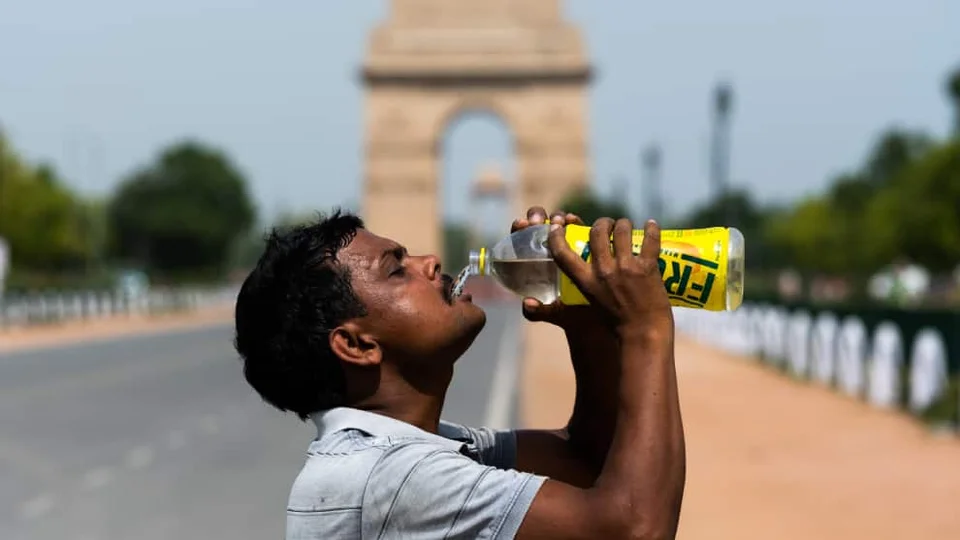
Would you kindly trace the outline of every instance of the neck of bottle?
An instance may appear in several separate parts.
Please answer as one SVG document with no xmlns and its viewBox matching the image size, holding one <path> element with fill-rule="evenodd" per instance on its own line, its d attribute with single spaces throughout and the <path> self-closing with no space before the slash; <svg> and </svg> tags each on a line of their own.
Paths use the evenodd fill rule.
<svg viewBox="0 0 960 540">
<path fill-rule="evenodd" d="M 489 275 L 490 267 L 489 262 L 488 251 L 486 248 L 482 248 L 478 251 L 469 251 L 469 257 L 468 266 L 470 274 L 478 276 Z"/>
</svg>

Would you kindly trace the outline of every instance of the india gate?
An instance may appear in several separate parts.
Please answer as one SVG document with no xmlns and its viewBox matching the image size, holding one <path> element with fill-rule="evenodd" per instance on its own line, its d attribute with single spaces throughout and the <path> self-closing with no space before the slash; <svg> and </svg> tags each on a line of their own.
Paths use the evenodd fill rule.
<svg viewBox="0 0 960 540">
<path fill-rule="evenodd" d="M 483 111 L 499 116 L 513 136 L 518 188 L 510 210 L 515 215 L 532 204 L 554 209 L 565 194 L 590 182 L 587 89 L 592 72 L 579 29 L 563 19 L 560 0 L 390 0 L 387 19 L 372 31 L 360 75 L 364 85 L 364 164 L 362 214 L 371 230 L 381 231 L 406 244 L 412 253 L 440 253 L 442 248 L 440 179 L 442 162 L 442 140 L 448 125 L 464 112 Z"/>
</svg>

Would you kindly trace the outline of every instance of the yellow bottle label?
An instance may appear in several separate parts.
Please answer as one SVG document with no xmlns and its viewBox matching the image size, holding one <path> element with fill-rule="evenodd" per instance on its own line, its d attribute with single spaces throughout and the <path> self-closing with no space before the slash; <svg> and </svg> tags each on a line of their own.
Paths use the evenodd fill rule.
<svg viewBox="0 0 960 540">
<path fill-rule="evenodd" d="M 726 227 L 698 229 L 662 230 L 659 268 L 672 306 L 704 309 L 714 311 L 723 311 L 726 306 L 726 291 L 730 232 Z M 565 237 L 569 246 L 585 261 L 590 262 L 592 258 L 589 243 L 590 226 L 567 225 Z M 567 305 L 588 304 L 587 300 L 569 278 L 561 272 L 560 279 L 560 301 Z M 632 250 L 635 255 L 639 254 L 644 234 L 642 230 L 633 230 Z"/>
</svg>

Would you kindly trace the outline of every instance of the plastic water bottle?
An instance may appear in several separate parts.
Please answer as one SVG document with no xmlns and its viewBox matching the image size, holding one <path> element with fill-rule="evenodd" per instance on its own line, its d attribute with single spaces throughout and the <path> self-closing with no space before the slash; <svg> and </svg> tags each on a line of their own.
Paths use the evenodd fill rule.
<svg viewBox="0 0 960 540">
<path fill-rule="evenodd" d="M 672 306 L 719 311 L 733 311 L 742 303 L 744 288 L 744 263 L 745 239 L 737 228 L 717 227 L 700 229 L 661 230 L 660 271 Z M 523 297 L 533 297 L 548 305 L 558 300 L 568 305 L 585 304 L 589 302 L 567 276 L 561 272 L 551 257 L 547 247 L 549 223 L 522 229 L 504 238 L 491 247 L 470 252 L 469 264 L 460 274 L 455 285 L 455 294 L 459 294 L 469 275 L 492 276 L 507 289 Z M 591 261 L 588 226 L 566 225 L 565 235 L 568 245 L 585 261 Z M 643 230 L 633 230 L 633 253 L 638 255 L 643 239 Z"/>
</svg>

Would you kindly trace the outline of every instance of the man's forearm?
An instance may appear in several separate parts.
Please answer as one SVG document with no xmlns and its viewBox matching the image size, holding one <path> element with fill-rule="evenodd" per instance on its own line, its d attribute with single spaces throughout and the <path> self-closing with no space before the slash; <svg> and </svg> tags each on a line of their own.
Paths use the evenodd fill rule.
<svg viewBox="0 0 960 540">
<path fill-rule="evenodd" d="M 676 530 L 685 481 L 685 446 L 674 362 L 673 337 L 664 340 L 658 336 L 633 335 L 622 338 L 622 373 L 619 391 L 619 411 L 615 434 L 606 460 L 597 481 L 596 488 L 610 494 L 613 499 L 635 512 L 637 530 L 655 537 L 672 537 Z"/>
<path fill-rule="evenodd" d="M 620 350 L 619 343 L 614 333 L 604 329 L 605 334 L 598 331 L 579 333 L 574 330 L 566 332 L 567 339 L 576 380 L 576 390 L 574 408 L 567 427 L 570 445 L 595 473 L 599 473 L 608 452 L 615 428 L 618 411 L 618 397 L 620 382 Z"/>
</svg>

